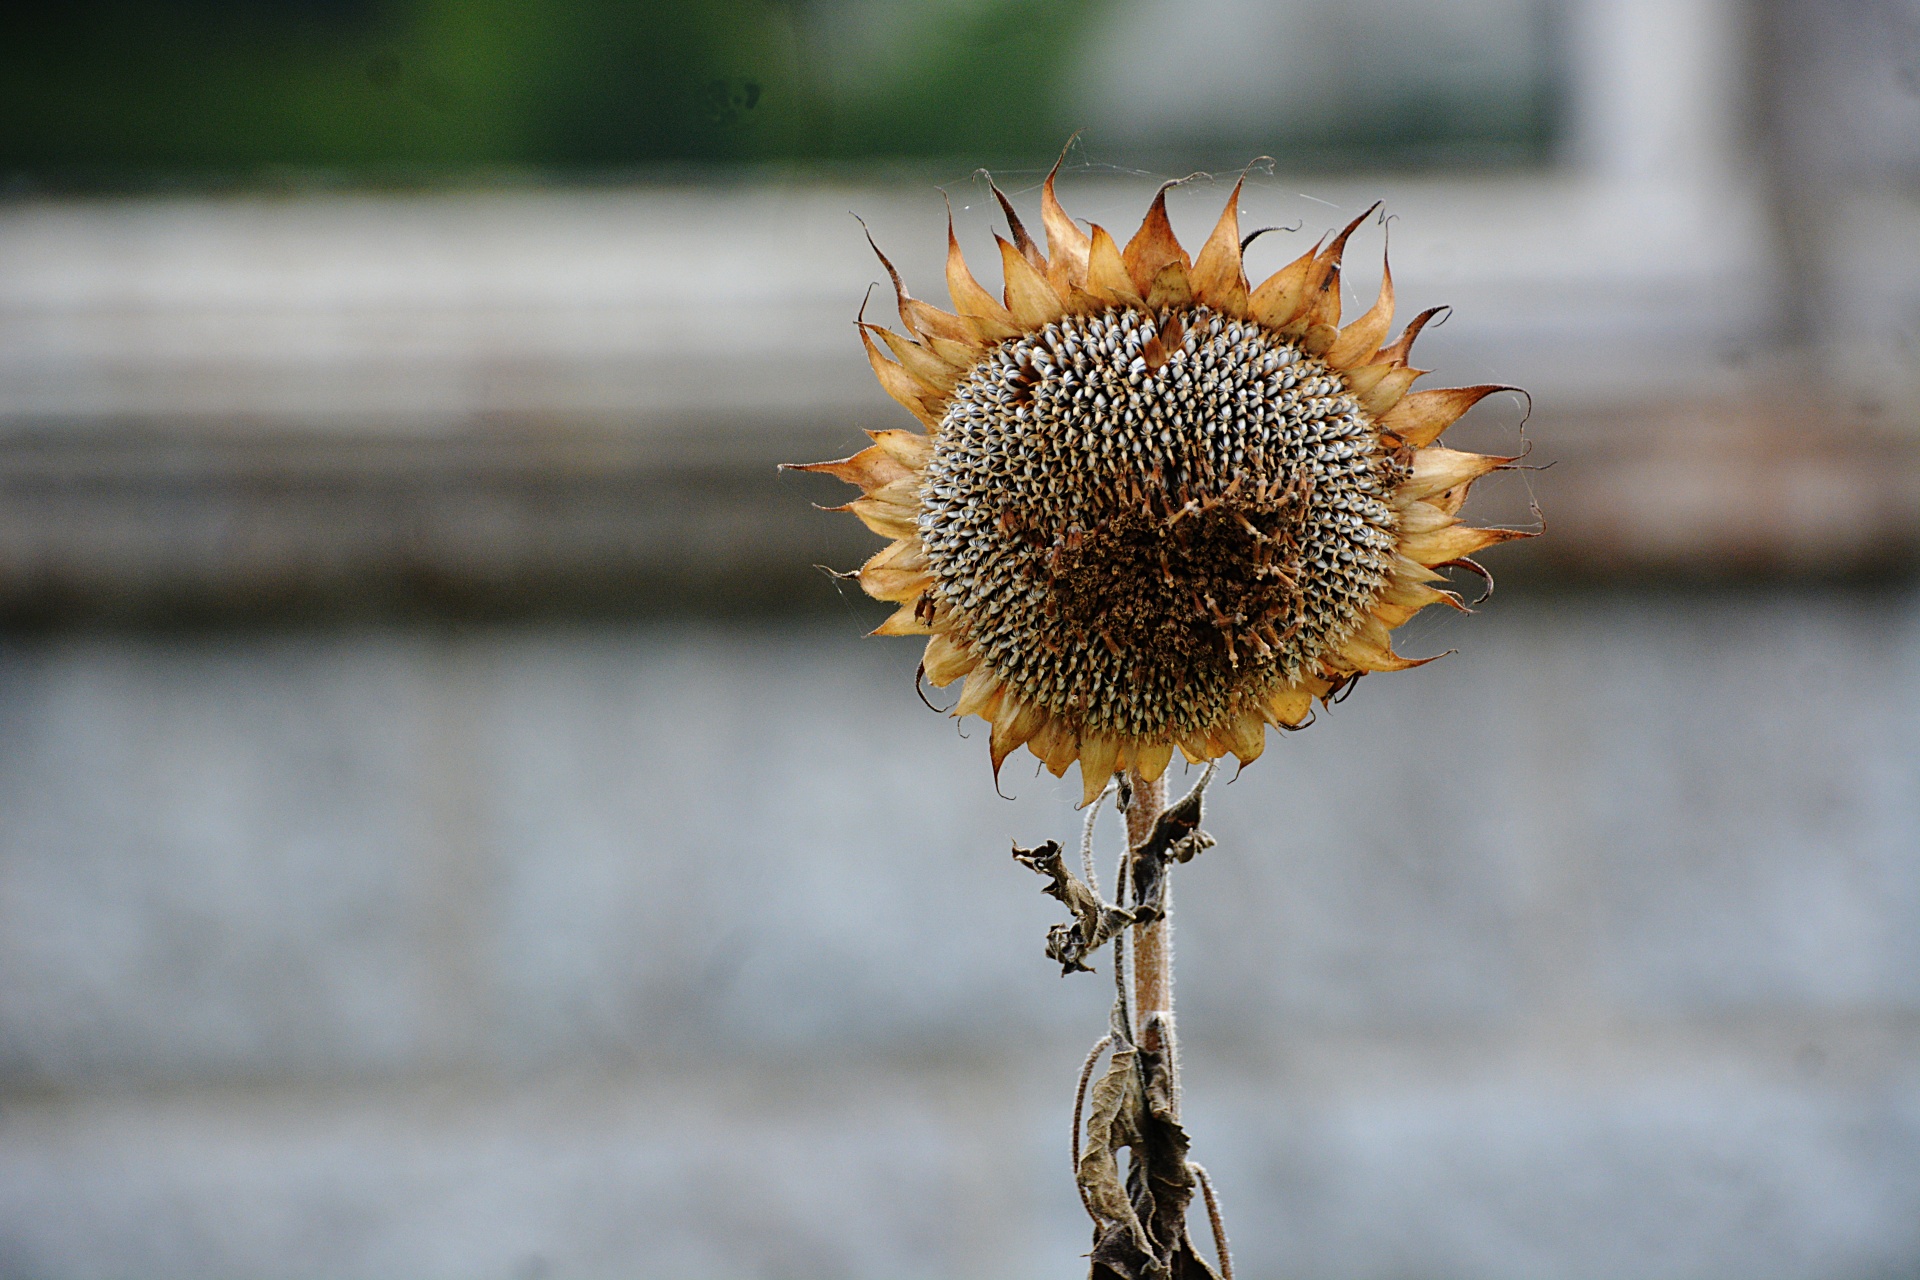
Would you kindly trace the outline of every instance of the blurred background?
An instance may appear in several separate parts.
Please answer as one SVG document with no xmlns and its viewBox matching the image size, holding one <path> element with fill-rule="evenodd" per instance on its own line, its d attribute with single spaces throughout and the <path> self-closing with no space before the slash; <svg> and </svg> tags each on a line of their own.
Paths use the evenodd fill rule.
<svg viewBox="0 0 1920 1280">
<path fill-rule="evenodd" d="M 1920 1275 L 1920 154 L 1920 11 L 1908 0 L 812 0 L 618 4 L 603 0 L 32 0 L 0 23 L 0 1277 L 999 1278 L 1079 1275 L 1087 1239 L 1065 1152 L 1073 1074 L 1105 1020 L 1105 978 L 1060 979 L 1039 951 L 1057 909 L 1006 850 L 1077 831 L 1076 791 L 1015 763 L 995 797 L 982 738 L 919 706 L 911 642 L 860 639 L 877 612 L 815 566 L 853 567 L 872 546 L 827 479 L 774 473 L 907 420 L 873 384 L 850 324 L 877 270 L 855 212 L 924 295 L 940 299 L 943 196 L 989 277 L 987 164 L 1031 221 L 1044 171 L 1075 129 L 1060 185 L 1069 208 L 1124 233 L 1169 176 L 1175 225 L 1195 244 L 1247 162 L 1251 271 L 1270 271 L 1377 198 L 1387 201 L 1402 310 L 1458 308 L 1421 346 L 1440 382 L 1526 385 L 1477 409 L 1452 438 L 1553 466 L 1488 481 L 1479 515 L 1548 522 L 1548 536 L 1490 555 L 1502 589 L 1475 617 L 1418 620 L 1401 648 L 1447 661 L 1374 681 L 1210 798 L 1217 848 L 1181 873 L 1179 942 L 1191 1128 L 1222 1193 L 1242 1277 L 1888 1277 Z M 1351 303 L 1374 292 L 1381 231 L 1349 250 Z"/>
</svg>

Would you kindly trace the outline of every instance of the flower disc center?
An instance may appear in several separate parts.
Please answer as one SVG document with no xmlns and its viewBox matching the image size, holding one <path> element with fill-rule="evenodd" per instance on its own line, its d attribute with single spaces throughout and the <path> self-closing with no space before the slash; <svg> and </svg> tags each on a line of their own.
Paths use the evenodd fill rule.
<svg viewBox="0 0 1920 1280">
<path fill-rule="evenodd" d="M 1397 526 L 1388 496 L 1403 474 L 1339 374 L 1266 329 L 1195 306 L 1150 315 L 1128 307 L 1071 317 L 999 344 L 957 383 L 926 470 L 919 523 L 938 594 L 989 666 L 1029 699 L 1094 730 L 1129 735 L 1184 734 L 1218 724 L 1277 682 L 1294 680 L 1352 631 L 1388 580 Z"/>
</svg>

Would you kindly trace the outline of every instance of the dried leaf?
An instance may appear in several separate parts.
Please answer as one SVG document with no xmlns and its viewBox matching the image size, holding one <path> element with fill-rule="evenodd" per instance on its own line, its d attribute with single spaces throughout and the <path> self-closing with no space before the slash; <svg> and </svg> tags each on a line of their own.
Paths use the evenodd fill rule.
<svg viewBox="0 0 1920 1280">
<path fill-rule="evenodd" d="M 1131 1046 L 1116 1050 L 1105 1073 L 1092 1087 L 1087 1125 L 1087 1143 L 1075 1176 L 1101 1224 L 1139 1225 L 1119 1172 L 1117 1154 L 1120 1148 L 1133 1146 L 1139 1139 L 1139 1121 L 1143 1111 L 1136 1052 Z"/>
<path fill-rule="evenodd" d="M 1134 850 L 1131 858 L 1134 908 L 1133 915 L 1137 922 L 1159 920 L 1164 913 L 1167 864 L 1171 861 L 1184 863 L 1214 844 L 1213 838 L 1200 829 L 1203 787 L 1196 787 L 1192 792 L 1162 811 L 1147 838 Z"/>
<path fill-rule="evenodd" d="M 1063 973 L 1092 972 L 1083 959 L 1097 950 L 1122 929 L 1136 921 L 1135 912 L 1105 902 L 1089 886 L 1066 867 L 1058 841 L 1048 841 L 1035 849 L 1012 848 L 1015 860 L 1051 880 L 1042 891 L 1061 901 L 1075 918 L 1072 924 L 1060 924 L 1049 928 L 1046 955 L 1062 965 Z"/>
</svg>

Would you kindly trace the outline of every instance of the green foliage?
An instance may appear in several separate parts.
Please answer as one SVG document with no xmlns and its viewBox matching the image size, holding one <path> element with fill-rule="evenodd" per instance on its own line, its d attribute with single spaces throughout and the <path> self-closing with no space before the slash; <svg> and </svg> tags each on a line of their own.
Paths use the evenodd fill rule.
<svg viewBox="0 0 1920 1280">
<path fill-rule="evenodd" d="M 1091 27 L 1116 0 L 395 0 L 21 0 L 0 17 L 0 175 L 37 184 L 144 181 L 177 176 L 249 178 L 279 170 L 341 172 L 362 180 L 481 170 L 601 171 L 710 162 L 788 162 L 908 159 L 1030 165 L 1049 159 L 1081 120 L 1066 103 L 1075 62 Z M 1458 142 L 1457 112 L 1390 107 L 1352 136 L 1319 141 L 1356 154 Z M 1513 120 L 1469 121 L 1468 140 L 1511 135 Z M 1295 145 L 1282 133 L 1263 133 L 1258 145 Z"/>
</svg>

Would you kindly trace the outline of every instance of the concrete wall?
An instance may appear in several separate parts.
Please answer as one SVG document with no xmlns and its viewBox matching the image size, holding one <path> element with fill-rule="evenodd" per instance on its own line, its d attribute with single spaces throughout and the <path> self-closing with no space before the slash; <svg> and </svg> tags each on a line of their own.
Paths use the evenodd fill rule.
<svg viewBox="0 0 1920 1280">
<path fill-rule="evenodd" d="M 1006 849 L 1076 829 L 1066 788 L 1010 766 L 1011 804 L 993 796 L 983 746 L 914 701 L 911 644 L 862 640 L 853 614 L 818 620 L 13 638 L 0 661 L 0 1276 L 1043 1277 L 1072 1274 L 1084 1239 L 1065 1158 L 1071 1078 L 1104 1021 L 1105 978 L 1061 979 L 1039 950 L 1056 908 Z M 1920 597 L 1903 589 L 1705 595 L 1512 593 L 1474 617 L 1423 623 L 1409 647 L 1463 651 L 1421 671 L 1377 679 L 1214 794 L 1208 825 L 1221 844 L 1179 875 L 1180 950 L 1191 1128 L 1220 1185 L 1246 1277 L 1881 1277 L 1920 1270 Z"/>
</svg>

